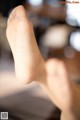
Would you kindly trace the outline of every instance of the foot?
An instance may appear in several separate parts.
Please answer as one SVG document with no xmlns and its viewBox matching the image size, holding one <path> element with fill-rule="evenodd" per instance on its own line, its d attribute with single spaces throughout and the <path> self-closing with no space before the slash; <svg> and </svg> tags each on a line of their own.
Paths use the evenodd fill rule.
<svg viewBox="0 0 80 120">
<path fill-rule="evenodd" d="M 68 109 L 72 102 L 72 98 L 73 98 L 75 94 L 74 90 L 74 86 L 73 84 L 68 78 L 67 72 L 64 64 L 62 61 L 55 59 L 51 59 L 50 61 L 49 59 L 47 63 L 46 61 L 46 67 L 47 77 L 46 79 L 47 81 L 45 86 L 47 86 L 46 90 L 47 89 L 50 91 L 49 96 L 51 93 L 52 98 L 50 99 L 53 99 L 54 102 L 61 110 Z"/>
<path fill-rule="evenodd" d="M 46 79 L 47 81 L 45 85 L 43 86 L 46 91 L 52 100 L 55 104 L 62 112 L 61 120 L 80 120 L 80 111 L 79 113 L 80 109 L 80 89 L 78 89 L 78 86 L 68 79 L 68 77 L 66 69 L 64 63 L 61 61 L 56 59 L 53 59 L 49 60 L 46 64 L 47 79 Z"/>
<path fill-rule="evenodd" d="M 66 113 L 69 109 L 73 108 L 73 110 L 79 111 L 80 98 L 78 98 L 80 91 L 78 93 L 76 87 L 68 80 L 67 73 L 64 64 L 60 61 L 53 59 L 48 61 L 45 66 L 45 70 L 44 69 L 44 60 L 43 60 L 39 51 L 37 45 L 34 34 L 32 26 L 29 20 L 23 7 L 22 6 L 18 6 L 20 7 L 15 8 L 10 15 L 9 19 L 8 20 L 7 32 L 7 37 L 14 57 L 15 67 L 16 77 L 24 83 L 28 83 L 34 80 L 42 80 L 46 82 L 43 82 L 41 81 L 40 85 L 43 87 L 52 100 L 62 111 L 62 117 L 64 117 L 64 115 L 69 115 L 71 114 L 64 114 L 65 111 Z M 45 71 L 46 69 L 46 74 L 45 76 Z M 46 78 L 42 79 L 46 76 Z M 77 110 L 76 108 L 77 105 Z M 76 111 L 75 113 L 77 113 Z M 69 120 L 68 118 L 67 120 Z M 79 94 L 76 94 L 77 93 Z"/>
<path fill-rule="evenodd" d="M 22 82 L 25 83 L 29 83 L 34 80 L 38 80 L 40 77 L 40 80 L 43 73 L 44 69 L 43 71 L 44 62 L 38 48 L 35 38 L 32 25 L 27 16 L 26 13 L 25 8 L 24 10 L 23 6 L 19 6 L 15 8 L 10 15 L 8 20 L 6 33 L 7 35 L 8 40 L 13 54 L 15 65 L 15 71 L 17 78 L 18 79 Z"/>
</svg>

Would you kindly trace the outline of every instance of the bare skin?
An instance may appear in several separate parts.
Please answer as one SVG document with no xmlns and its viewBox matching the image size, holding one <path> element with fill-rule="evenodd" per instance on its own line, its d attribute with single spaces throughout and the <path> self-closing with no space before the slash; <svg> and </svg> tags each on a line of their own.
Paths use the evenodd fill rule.
<svg viewBox="0 0 80 120">
<path fill-rule="evenodd" d="M 14 57 L 15 65 L 15 72 L 18 80 L 19 80 L 24 83 L 28 83 L 32 81 L 32 80 L 36 78 L 37 79 L 38 79 L 37 77 L 40 71 L 40 68 L 43 74 L 43 67 L 42 69 L 44 62 L 44 60 L 42 58 L 37 45 L 34 34 L 31 22 L 29 20 L 23 7 L 22 6 L 18 6 L 20 7 L 14 9 L 10 15 L 8 21 L 7 30 L 6 35 L 7 33 L 7 38 L 8 38 L 11 49 Z M 36 74 L 33 73 L 35 70 Z"/>
<path fill-rule="evenodd" d="M 80 105 L 79 100 L 80 102 L 80 97 L 79 92 L 80 94 L 80 89 L 77 88 L 75 84 L 68 80 L 68 77 L 66 69 L 63 62 L 56 59 L 52 59 L 46 62 L 43 59 L 38 48 L 35 38 L 33 30 L 32 25 L 27 16 L 25 10 L 21 5 L 13 10 L 9 17 L 7 25 L 7 30 L 6 32 L 9 43 L 14 57 L 15 68 L 15 72 L 18 80 L 19 80 L 23 83 L 27 84 L 28 83 L 32 83 L 30 82 L 35 81 L 44 89 L 56 106 L 60 108 L 62 112 L 61 119 L 62 120 L 80 120 L 80 116 L 79 113 L 80 109 Z"/>
</svg>

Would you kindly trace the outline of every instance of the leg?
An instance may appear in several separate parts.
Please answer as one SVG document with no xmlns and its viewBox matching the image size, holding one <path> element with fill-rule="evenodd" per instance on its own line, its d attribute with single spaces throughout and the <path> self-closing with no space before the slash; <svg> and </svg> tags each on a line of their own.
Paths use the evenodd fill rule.
<svg viewBox="0 0 80 120">
<path fill-rule="evenodd" d="M 64 120 L 80 120 L 76 118 L 80 118 L 79 112 L 80 110 L 80 97 L 79 92 L 80 92 L 74 84 L 70 81 L 68 79 L 67 73 L 64 64 L 60 61 L 55 59 L 49 60 L 46 64 L 43 59 L 44 58 L 42 58 L 38 48 L 36 42 L 34 35 L 32 26 L 29 20 L 23 7 L 21 5 L 13 10 L 10 16 L 8 21 L 7 32 L 7 37 L 14 57 L 16 77 L 24 83 L 28 83 L 34 81 L 34 80 L 38 82 L 40 85 L 46 92 L 52 100 L 62 111 L 62 120 L 64 117 Z"/>
</svg>

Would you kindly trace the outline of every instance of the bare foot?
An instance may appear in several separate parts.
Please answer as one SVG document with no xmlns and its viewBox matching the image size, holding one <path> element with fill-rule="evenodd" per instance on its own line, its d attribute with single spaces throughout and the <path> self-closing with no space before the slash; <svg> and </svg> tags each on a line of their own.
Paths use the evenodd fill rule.
<svg viewBox="0 0 80 120">
<path fill-rule="evenodd" d="M 80 111 L 79 113 L 80 109 L 80 89 L 78 89 L 78 87 L 73 82 L 68 79 L 68 77 L 67 73 L 66 68 L 63 62 L 59 60 L 55 59 L 52 59 L 47 61 L 45 66 L 46 66 L 47 77 L 46 78 L 46 84 L 41 84 L 41 85 L 45 90 L 48 94 L 49 96 L 55 104 L 62 112 L 61 120 L 80 120 Z"/>
<path fill-rule="evenodd" d="M 23 6 L 19 6 L 15 8 L 10 15 L 8 21 L 7 26 L 7 30 L 6 32 L 9 43 L 14 57 L 15 65 L 15 69 L 16 75 L 19 80 L 24 83 L 28 83 L 34 80 L 36 80 L 40 78 L 40 80 L 43 73 L 43 70 L 44 62 L 38 49 L 34 34 L 33 30 L 32 25 L 27 16 L 26 13 L 25 8 L 24 10 Z"/>
<path fill-rule="evenodd" d="M 11 49 L 13 53 L 15 64 L 15 70 L 17 78 L 23 82 L 24 83 L 28 83 L 34 80 L 40 81 L 42 82 L 38 82 L 45 90 L 52 100 L 62 111 L 62 117 L 66 118 L 68 115 L 67 120 L 74 120 L 70 118 L 73 117 L 72 113 L 70 117 L 70 112 L 69 110 L 73 108 L 75 115 L 77 112 L 75 111 L 79 111 L 80 98 L 78 97 L 80 92 L 80 90 L 78 93 L 78 91 L 73 83 L 70 81 L 68 79 L 67 73 L 64 64 L 60 61 L 55 59 L 49 60 L 46 64 L 44 62 L 40 53 L 38 49 L 34 34 L 33 29 L 31 23 L 26 15 L 26 13 L 23 7 L 22 6 L 18 6 L 20 7 L 15 8 L 10 15 L 9 19 L 8 20 L 7 32 L 7 36 Z M 46 71 L 46 76 L 45 73 L 45 69 Z M 44 68 L 44 63 L 45 65 L 45 67 Z M 77 93 L 79 94 L 76 94 Z"/>
<path fill-rule="evenodd" d="M 64 64 L 62 61 L 55 59 L 51 59 L 47 61 L 45 65 L 46 67 L 46 71 L 47 75 L 46 79 L 46 83 L 42 85 L 43 84 L 41 84 L 45 89 L 46 91 L 47 89 L 48 93 L 52 100 L 61 110 L 68 109 L 72 102 L 72 100 L 75 94 L 74 91 L 74 86 L 73 84 L 68 78 L 67 72 Z"/>
</svg>

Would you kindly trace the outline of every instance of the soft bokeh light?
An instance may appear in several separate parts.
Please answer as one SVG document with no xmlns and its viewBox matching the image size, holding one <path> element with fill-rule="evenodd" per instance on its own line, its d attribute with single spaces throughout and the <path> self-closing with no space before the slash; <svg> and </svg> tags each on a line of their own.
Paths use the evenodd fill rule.
<svg viewBox="0 0 80 120">
<path fill-rule="evenodd" d="M 66 26 L 58 25 L 57 26 L 51 27 L 49 28 L 44 36 L 44 43 L 43 44 L 49 47 L 60 48 L 64 47 L 67 43 L 68 41 L 67 40 L 67 36 L 68 34 Z"/>
<path fill-rule="evenodd" d="M 29 0 L 29 3 L 33 6 L 38 6 L 42 5 L 43 1 L 44 0 Z"/>
<path fill-rule="evenodd" d="M 59 7 L 60 5 L 58 0 L 45 0 L 46 3 L 52 7 Z"/>
<path fill-rule="evenodd" d="M 72 3 L 68 3 L 66 4 L 67 8 L 67 13 L 66 22 L 71 25 L 74 26 L 80 26 L 80 13 L 79 15 L 80 11 L 80 4 L 78 3 L 72 4 L 74 3 L 70 4 Z M 75 0 L 73 1 L 75 2 L 80 2 L 80 0 L 77 1 Z M 70 2 L 74 2 L 72 1 L 74 0 L 69 0 Z"/>
<path fill-rule="evenodd" d="M 70 43 L 73 48 L 78 51 L 80 51 L 80 32 L 74 32 L 73 34 L 72 32 L 70 39 Z"/>
<path fill-rule="evenodd" d="M 75 50 L 72 48 L 68 46 L 69 47 L 65 47 L 64 52 L 65 57 L 71 59 L 75 57 Z"/>
</svg>

